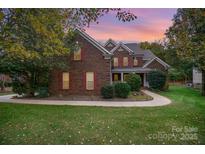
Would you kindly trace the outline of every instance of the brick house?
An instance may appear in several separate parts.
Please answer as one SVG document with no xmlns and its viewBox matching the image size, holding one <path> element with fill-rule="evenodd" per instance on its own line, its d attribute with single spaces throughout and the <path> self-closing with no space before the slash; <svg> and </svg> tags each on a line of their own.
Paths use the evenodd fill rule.
<svg viewBox="0 0 205 154">
<path fill-rule="evenodd" d="M 157 57 L 150 51 L 141 49 L 137 43 L 118 43 L 110 39 L 103 45 L 102 45 L 87 34 L 80 30 L 76 29 L 78 35 L 77 36 L 76 40 L 79 45 L 79 49 L 68 56 L 69 66 L 68 70 L 64 71 L 56 70 L 52 72 L 51 77 L 51 81 L 49 88 L 51 94 L 72 95 L 99 95 L 101 87 L 107 84 L 111 84 L 115 82 L 123 82 L 127 74 L 132 73 L 139 74 L 142 80 L 142 86 L 148 87 L 149 85 L 146 79 L 148 72 L 154 69 L 158 69 L 166 72 L 169 67 L 170 66 Z"/>
</svg>

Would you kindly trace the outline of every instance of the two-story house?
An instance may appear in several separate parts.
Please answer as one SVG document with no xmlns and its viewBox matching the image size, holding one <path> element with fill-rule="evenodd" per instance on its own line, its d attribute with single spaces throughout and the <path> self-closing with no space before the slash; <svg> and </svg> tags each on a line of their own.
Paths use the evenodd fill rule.
<svg viewBox="0 0 205 154">
<path fill-rule="evenodd" d="M 102 45 L 83 31 L 76 29 L 76 31 L 78 34 L 76 40 L 79 45 L 79 49 L 68 56 L 69 68 L 65 71 L 56 70 L 52 72 L 51 78 L 51 82 L 49 88 L 51 94 L 74 95 L 99 95 L 101 87 L 107 84 L 112 84 L 115 82 L 123 82 L 125 79 L 127 74 L 131 73 L 135 73 L 140 75 L 142 80 L 142 86 L 147 87 L 150 85 L 147 81 L 147 73 L 154 69 L 158 69 L 163 71 L 167 71 L 170 66 L 157 57 L 150 51 L 141 49 L 137 43 L 118 43 L 110 39 L 103 45 Z"/>
</svg>

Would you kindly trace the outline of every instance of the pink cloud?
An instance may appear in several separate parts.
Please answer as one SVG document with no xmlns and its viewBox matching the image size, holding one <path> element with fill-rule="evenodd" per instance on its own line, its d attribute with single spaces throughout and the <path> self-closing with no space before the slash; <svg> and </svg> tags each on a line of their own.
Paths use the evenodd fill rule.
<svg viewBox="0 0 205 154">
<path fill-rule="evenodd" d="M 168 15 L 163 13 L 167 9 L 131 9 L 131 11 L 135 13 L 138 17 L 138 18 L 135 22 L 131 23 L 122 23 L 118 21 L 114 17 L 113 12 L 111 15 L 107 15 L 107 19 L 105 16 L 101 21 L 100 19 L 100 24 L 91 24 L 91 26 L 90 27 L 86 29 L 86 32 L 96 39 L 100 41 L 104 41 L 108 39 L 109 38 L 111 38 L 118 41 L 131 41 L 135 42 L 146 41 L 153 41 L 158 40 L 163 38 L 166 30 L 170 26 L 172 22 L 171 19 L 173 15 L 174 14 Z M 170 12 L 170 10 L 167 11 Z"/>
<path fill-rule="evenodd" d="M 158 21 L 154 23 L 150 23 L 149 25 L 140 25 L 140 24 L 129 26 L 124 26 L 118 25 L 120 26 L 113 25 L 109 25 L 105 24 L 97 25 L 91 27 L 86 30 L 86 32 L 98 40 L 103 41 L 108 40 L 106 39 L 111 38 L 118 41 L 132 41 L 136 42 L 143 41 L 152 41 L 162 39 L 166 30 L 169 26 L 172 23 L 166 20 L 158 20 Z"/>
</svg>

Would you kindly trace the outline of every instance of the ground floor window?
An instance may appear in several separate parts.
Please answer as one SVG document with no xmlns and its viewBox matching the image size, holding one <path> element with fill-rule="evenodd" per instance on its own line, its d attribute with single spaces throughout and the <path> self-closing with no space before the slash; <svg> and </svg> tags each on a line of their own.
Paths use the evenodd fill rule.
<svg viewBox="0 0 205 154">
<path fill-rule="evenodd" d="M 121 73 L 112 73 L 112 81 L 115 82 L 120 82 L 121 80 Z M 141 79 L 141 86 L 145 86 L 144 83 L 145 81 L 146 83 L 146 74 L 142 73 L 133 73 L 139 75 Z M 123 81 L 126 81 L 128 77 L 129 73 L 123 73 L 123 78 L 122 76 Z"/>
<path fill-rule="evenodd" d="M 67 90 L 65 89 L 69 89 L 69 72 L 63 72 L 62 77 L 62 82 L 63 80 L 62 85 L 62 89 Z"/>
<path fill-rule="evenodd" d="M 94 90 L 94 72 L 86 72 L 86 89 L 89 90 Z"/>
<path fill-rule="evenodd" d="M 119 73 L 113 73 L 112 75 L 113 81 L 121 81 L 121 74 Z"/>
<path fill-rule="evenodd" d="M 123 76 L 124 81 L 128 81 L 127 80 L 129 74 L 128 73 L 124 73 Z"/>
</svg>

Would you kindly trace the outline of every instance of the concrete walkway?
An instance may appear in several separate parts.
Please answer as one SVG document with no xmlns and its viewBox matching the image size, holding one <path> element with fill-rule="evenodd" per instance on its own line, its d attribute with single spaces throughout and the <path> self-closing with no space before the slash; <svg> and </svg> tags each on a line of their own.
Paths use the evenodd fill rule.
<svg viewBox="0 0 205 154">
<path fill-rule="evenodd" d="M 107 101 L 73 101 L 55 100 L 46 100 L 28 99 L 11 99 L 11 98 L 16 95 L 8 95 L 0 96 L 0 102 L 18 103 L 25 104 L 35 104 L 54 105 L 65 105 L 84 106 L 94 106 L 113 107 L 147 107 L 162 106 L 167 105 L 171 103 L 171 100 L 165 97 L 149 91 L 147 90 L 143 90 L 144 93 L 153 97 L 153 100 L 147 101 Z"/>
</svg>

